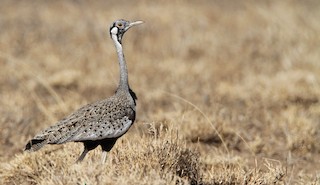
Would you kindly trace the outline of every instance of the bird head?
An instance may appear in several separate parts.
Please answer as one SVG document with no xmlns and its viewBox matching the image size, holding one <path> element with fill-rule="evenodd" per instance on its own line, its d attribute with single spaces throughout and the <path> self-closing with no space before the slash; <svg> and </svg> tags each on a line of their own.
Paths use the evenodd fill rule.
<svg viewBox="0 0 320 185">
<path fill-rule="evenodd" d="M 116 35 L 117 41 L 121 43 L 122 38 L 125 32 L 131 28 L 132 27 L 136 25 L 142 24 L 144 22 L 142 21 L 137 21 L 131 22 L 121 19 L 114 22 L 113 23 L 110 27 L 110 35 L 112 39 L 114 35 L 115 37 Z"/>
</svg>

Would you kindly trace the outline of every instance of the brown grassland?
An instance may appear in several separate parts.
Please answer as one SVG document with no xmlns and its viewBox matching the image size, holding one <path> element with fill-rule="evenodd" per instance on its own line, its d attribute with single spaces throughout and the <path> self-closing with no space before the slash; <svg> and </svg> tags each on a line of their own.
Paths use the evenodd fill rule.
<svg viewBox="0 0 320 185">
<path fill-rule="evenodd" d="M 88 184 L 273 184 L 320 184 L 320 0 L 251 1 L 226 0 L 174 1 L 115 1 L 59 1 L 19 1 L 1 0 L 0 13 L 0 184 Z M 146 23 L 127 32 L 123 41 L 129 72 L 130 85 L 138 96 L 137 119 L 127 134 L 122 137 L 108 155 L 106 165 L 100 165 L 101 148 L 94 150 L 79 164 L 74 164 L 83 147 L 81 143 L 69 143 L 62 145 L 49 145 L 34 153 L 23 152 L 25 143 L 39 132 L 83 105 L 112 95 L 118 82 L 118 65 L 115 49 L 108 33 L 110 24 L 119 17 L 131 20 L 144 20 Z"/>
</svg>

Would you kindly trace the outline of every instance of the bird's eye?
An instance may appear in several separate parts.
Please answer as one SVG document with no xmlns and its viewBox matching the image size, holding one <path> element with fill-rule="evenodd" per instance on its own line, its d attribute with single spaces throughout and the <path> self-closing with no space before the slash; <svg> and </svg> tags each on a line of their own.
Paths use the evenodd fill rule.
<svg viewBox="0 0 320 185">
<path fill-rule="evenodd" d="M 122 23 L 118 23 L 118 27 L 122 27 L 124 25 Z"/>
</svg>

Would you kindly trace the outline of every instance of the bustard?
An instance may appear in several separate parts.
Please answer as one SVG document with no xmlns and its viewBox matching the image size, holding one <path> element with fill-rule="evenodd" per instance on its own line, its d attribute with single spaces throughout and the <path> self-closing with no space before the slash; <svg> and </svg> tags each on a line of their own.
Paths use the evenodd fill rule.
<svg viewBox="0 0 320 185">
<path fill-rule="evenodd" d="M 122 47 L 122 38 L 125 32 L 130 28 L 144 22 L 140 21 L 131 22 L 124 20 L 117 20 L 110 26 L 110 35 L 116 48 L 120 67 L 120 81 L 117 89 L 114 95 L 109 98 L 86 105 L 56 123 L 55 125 L 48 128 L 38 134 L 26 144 L 25 151 L 34 151 L 38 150 L 47 144 L 60 144 L 68 142 L 83 142 L 84 146 L 84 149 L 77 161 L 78 162 L 82 161 L 88 152 L 94 149 L 99 145 L 101 146 L 103 151 L 102 156 L 102 163 L 105 163 L 107 152 L 109 152 L 120 137 L 126 133 L 135 120 L 136 115 L 135 102 L 137 98 L 134 92 L 130 88 L 128 81 L 128 73 Z"/>
</svg>

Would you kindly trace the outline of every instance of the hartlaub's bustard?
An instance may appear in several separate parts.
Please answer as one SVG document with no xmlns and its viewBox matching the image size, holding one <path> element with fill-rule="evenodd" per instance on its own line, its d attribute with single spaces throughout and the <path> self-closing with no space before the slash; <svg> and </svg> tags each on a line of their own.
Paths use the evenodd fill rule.
<svg viewBox="0 0 320 185">
<path fill-rule="evenodd" d="M 120 83 L 114 95 L 109 98 L 86 105 L 76 111 L 58 122 L 54 125 L 39 133 L 27 143 L 25 150 L 30 151 L 34 151 L 38 150 L 46 144 L 60 144 L 73 141 L 74 142 L 83 142 L 84 146 L 84 149 L 77 161 L 82 161 L 88 152 L 94 149 L 99 145 L 101 146 L 103 151 L 102 158 L 102 162 L 105 162 L 107 152 L 109 152 L 114 145 L 118 138 L 126 133 L 135 120 L 136 112 L 135 108 L 136 104 L 135 100 L 137 99 L 135 93 L 130 88 L 128 82 L 128 73 L 122 47 L 122 37 L 127 30 L 133 26 L 143 23 L 142 21 L 131 22 L 124 20 L 117 20 L 110 26 L 110 35 L 116 48 L 120 67 Z"/>
</svg>

